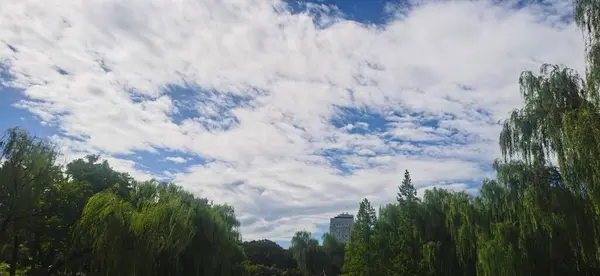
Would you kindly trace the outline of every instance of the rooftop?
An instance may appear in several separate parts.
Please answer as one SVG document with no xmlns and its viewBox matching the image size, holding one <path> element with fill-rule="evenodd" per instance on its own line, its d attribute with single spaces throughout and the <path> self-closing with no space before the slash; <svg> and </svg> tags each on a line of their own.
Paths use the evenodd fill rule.
<svg viewBox="0 0 600 276">
<path fill-rule="evenodd" d="M 354 218 L 354 216 L 347 213 L 343 213 L 341 214 L 340 214 L 334 217 L 335 218 Z"/>
</svg>

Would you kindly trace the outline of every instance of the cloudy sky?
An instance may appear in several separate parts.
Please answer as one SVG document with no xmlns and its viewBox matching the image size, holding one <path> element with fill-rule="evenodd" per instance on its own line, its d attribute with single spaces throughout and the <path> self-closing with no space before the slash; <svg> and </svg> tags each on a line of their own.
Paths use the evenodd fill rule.
<svg viewBox="0 0 600 276">
<path fill-rule="evenodd" d="M 329 217 L 344 211 L 355 213 L 361 198 L 367 197 L 376 205 L 392 201 L 405 168 L 410 171 L 420 194 L 430 186 L 475 192 L 484 177 L 494 177 L 490 164 L 498 155 L 498 122 L 521 103 L 517 81 L 521 70 L 537 70 L 543 62 L 565 65 L 579 70 L 583 68 L 583 38 L 571 20 L 572 0 L 526 1 L 429 1 L 337 0 L 306 2 L 275 0 L 0 0 L 0 130 L 17 125 L 59 143 L 65 162 L 89 153 L 101 154 L 113 167 L 141 179 L 171 180 L 199 196 L 234 205 L 241 223 L 244 239 L 268 238 L 285 244 L 296 230 L 305 229 L 319 235 L 328 228 Z"/>
</svg>

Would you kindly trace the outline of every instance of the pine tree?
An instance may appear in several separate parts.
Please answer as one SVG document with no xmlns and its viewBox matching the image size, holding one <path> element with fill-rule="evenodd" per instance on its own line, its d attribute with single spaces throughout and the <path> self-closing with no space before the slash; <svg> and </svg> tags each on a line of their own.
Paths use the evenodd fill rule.
<svg viewBox="0 0 600 276">
<path fill-rule="evenodd" d="M 416 195 L 416 190 L 413 186 L 409 171 L 405 169 L 404 178 L 398 192 L 397 197 L 399 212 L 398 211 L 399 231 L 401 232 L 400 241 L 403 246 L 400 254 L 405 256 L 399 257 L 404 260 L 402 267 L 402 273 L 405 274 L 415 275 L 418 271 L 418 265 L 420 258 L 420 239 L 418 223 L 417 224 L 418 215 L 419 201 Z"/>
<path fill-rule="evenodd" d="M 413 202 L 417 201 L 416 192 L 416 190 L 413 185 L 412 182 L 409 171 L 405 169 L 404 178 L 397 194 L 397 201 L 402 205 L 407 202 Z"/>
</svg>

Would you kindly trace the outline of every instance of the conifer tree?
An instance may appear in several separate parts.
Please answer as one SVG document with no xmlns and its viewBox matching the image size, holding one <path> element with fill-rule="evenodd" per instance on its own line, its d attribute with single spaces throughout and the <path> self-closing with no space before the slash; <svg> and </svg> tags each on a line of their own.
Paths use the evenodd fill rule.
<svg viewBox="0 0 600 276">
<path fill-rule="evenodd" d="M 404 176 L 404 177 L 400 186 L 399 187 L 399 191 L 397 194 L 397 201 L 401 204 L 418 201 L 417 200 L 417 195 L 416 190 L 413 185 L 412 182 L 409 171 L 405 169 Z"/>
</svg>

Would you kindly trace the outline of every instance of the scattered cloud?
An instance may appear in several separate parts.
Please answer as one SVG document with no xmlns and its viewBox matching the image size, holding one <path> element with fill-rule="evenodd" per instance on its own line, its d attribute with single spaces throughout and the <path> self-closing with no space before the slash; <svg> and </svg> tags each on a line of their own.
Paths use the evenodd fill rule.
<svg viewBox="0 0 600 276">
<path fill-rule="evenodd" d="M 232 204 L 240 216 L 244 238 L 289 239 L 295 230 L 323 231 L 316 226 L 340 211 L 355 212 L 360 198 L 367 197 L 377 205 L 393 201 L 404 170 L 408 168 L 421 195 L 427 187 L 443 187 L 458 190 L 475 190 L 482 178 L 492 176 L 491 161 L 498 156 L 499 121 L 521 103 L 517 81 L 521 70 L 537 70 L 542 62 L 563 64 L 579 70 L 583 68 L 583 39 L 569 18 L 571 0 L 534 3 L 471 1 L 408 1 L 406 5 L 384 7 L 385 18 L 377 25 L 351 21 L 341 8 L 314 4 L 294 7 L 278 0 L 182 0 L 124 1 L 108 0 L 16 1 L 0 0 L 0 55 L 2 86 L 22 91 L 20 100 L 0 102 L 3 107 L 29 112 L 55 131 L 50 137 L 61 146 L 65 162 L 92 152 L 104 156 L 115 168 L 144 179 L 169 179 L 202 197 Z M 169 160 L 174 169 L 148 161 Z"/>
</svg>

